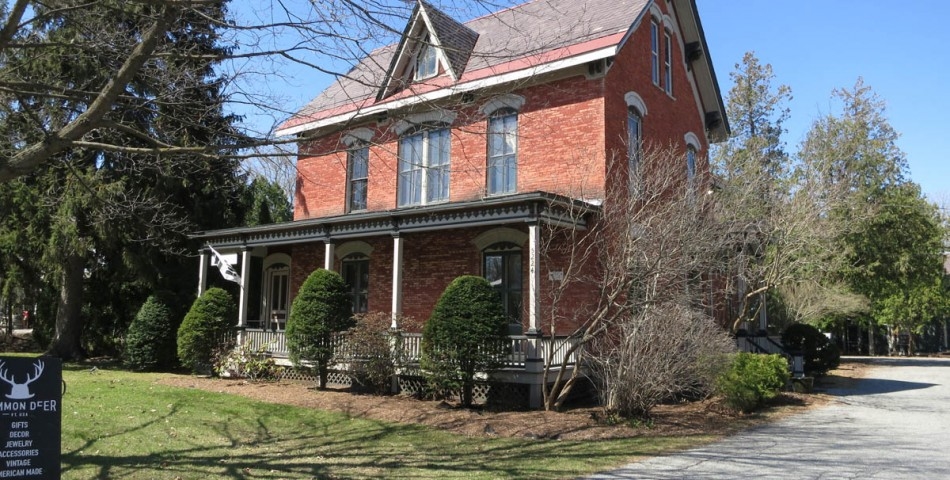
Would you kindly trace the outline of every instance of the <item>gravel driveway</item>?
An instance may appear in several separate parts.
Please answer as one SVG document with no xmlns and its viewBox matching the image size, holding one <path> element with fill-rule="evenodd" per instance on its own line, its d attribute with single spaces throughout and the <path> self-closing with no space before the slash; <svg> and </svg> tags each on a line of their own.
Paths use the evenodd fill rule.
<svg viewBox="0 0 950 480">
<path fill-rule="evenodd" d="M 826 391 L 836 397 L 830 405 L 768 425 L 750 430 L 705 447 L 668 456 L 656 457 L 588 478 L 597 479 L 725 479 L 748 478 L 781 479 L 950 479 L 950 359 L 916 358 L 890 358 L 862 359 L 875 366 L 853 389 Z"/>
</svg>

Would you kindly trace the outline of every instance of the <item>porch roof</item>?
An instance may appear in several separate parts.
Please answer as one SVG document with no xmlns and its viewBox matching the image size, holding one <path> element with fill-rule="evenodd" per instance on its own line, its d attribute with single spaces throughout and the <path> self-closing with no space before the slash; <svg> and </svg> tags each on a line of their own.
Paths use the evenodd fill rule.
<svg viewBox="0 0 950 480">
<path fill-rule="evenodd" d="M 598 201 L 586 201 L 541 191 L 475 200 L 324 217 L 265 225 L 199 232 L 189 236 L 216 247 L 246 247 L 279 245 L 383 235 L 391 235 L 451 229 L 519 223 L 539 222 L 576 228 L 586 228 L 588 214 L 598 212 L 600 208 Z"/>
</svg>

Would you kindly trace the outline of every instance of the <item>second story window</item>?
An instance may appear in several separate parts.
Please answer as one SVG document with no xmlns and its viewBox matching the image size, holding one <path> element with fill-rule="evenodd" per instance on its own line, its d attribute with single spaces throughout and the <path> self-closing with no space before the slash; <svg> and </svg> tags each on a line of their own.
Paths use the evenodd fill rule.
<svg viewBox="0 0 950 480">
<path fill-rule="evenodd" d="M 420 44 L 420 48 L 415 61 L 415 67 L 414 80 L 420 80 L 430 78 L 438 75 L 438 64 L 436 47 L 431 44 L 431 37 L 426 36 Z"/>
<path fill-rule="evenodd" d="M 403 137 L 399 141 L 398 194 L 398 206 L 423 205 L 448 200 L 449 196 L 450 162 L 450 137 L 448 128 L 421 130 Z"/>
<path fill-rule="evenodd" d="M 512 109 L 503 109 L 489 117 L 488 131 L 488 195 L 514 193 L 517 189 L 518 114 Z"/>
<path fill-rule="evenodd" d="M 366 145 L 352 149 L 348 151 L 348 166 L 347 175 L 348 179 L 347 208 L 347 212 L 363 210 L 367 208 L 368 165 L 369 153 L 369 149 Z"/>
<path fill-rule="evenodd" d="M 658 86 L 660 85 L 660 56 L 659 25 L 655 19 L 651 19 L 650 28 L 651 56 L 651 77 L 654 84 Z"/>
<path fill-rule="evenodd" d="M 673 93 L 672 55 L 672 45 L 671 34 L 669 30 L 664 30 L 664 51 L 663 55 L 664 61 L 664 88 L 667 94 L 672 95 Z"/>
<path fill-rule="evenodd" d="M 642 140 L 642 118 L 639 112 L 633 107 L 628 107 L 627 132 L 628 166 L 629 181 L 631 188 L 635 187 L 639 174 Z"/>
</svg>

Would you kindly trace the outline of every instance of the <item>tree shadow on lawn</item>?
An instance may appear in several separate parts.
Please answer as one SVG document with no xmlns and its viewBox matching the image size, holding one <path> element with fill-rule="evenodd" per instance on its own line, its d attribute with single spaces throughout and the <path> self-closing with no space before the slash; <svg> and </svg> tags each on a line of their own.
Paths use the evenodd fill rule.
<svg viewBox="0 0 950 480">
<path fill-rule="evenodd" d="M 179 443 L 183 448 L 172 447 L 147 455 L 84 454 L 96 448 L 101 437 L 120 441 L 141 441 L 142 429 L 171 420 L 184 406 L 176 405 L 169 412 L 143 424 L 124 428 L 114 433 L 86 440 L 81 446 L 63 453 L 63 478 L 129 478 L 199 478 L 335 478 L 339 477 L 432 478 L 476 477 L 487 478 L 558 478 L 571 477 L 625 461 L 635 456 L 655 454 L 657 439 L 631 438 L 600 445 L 596 442 L 466 437 L 419 426 L 350 418 L 343 415 L 319 413 L 302 422 L 296 432 L 287 432 L 278 425 L 284 409 L 262 403 L 260 417 L 238 421 L 221 418 L 220 422 L 210 426 L 222 441 L 210 446 L 184 441 Z"/>
</svg>

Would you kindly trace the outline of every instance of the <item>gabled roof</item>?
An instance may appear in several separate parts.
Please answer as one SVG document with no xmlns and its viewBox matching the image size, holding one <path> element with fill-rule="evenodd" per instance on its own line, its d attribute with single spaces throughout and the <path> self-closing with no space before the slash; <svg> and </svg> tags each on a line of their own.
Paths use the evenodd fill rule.
<svg viewBox="0 0 950 480">
<path fill-rule="evenodd" d="M 380 48 L 370 54 L 345 75 L 341 76 L 278 129 L 277 135 L 297 134 L 313 129 L 345 122 L 408 105 L 436 100 L 459 93 L 501 84 L 613 56 L 648 10 L 651 0 L 534 0 L 460 24 L 424 1 L 418 1 L 400 43 Z M 452 73 L 418 82 L 395 85 L 392 80 L 401 74 L 419 39 L 410 37 L 424 25 L 435 38 L 431 42 L 441 47 Z M 702 47 L 701 83 L 708 84 L 700 91 L 706 112 L 716 111 L 724 118 L 724 109 L 696 13 L 695 0 L 674 0 L 679 15 L 687 15 L 692 36 L 699 35 L 699 39 L 686 38 L 686 42 L 700 42 Z"/>
<path fill-rule="evenodd" d="M 438 50 L 439 62 L 453 80 L 457 81 L 464 71 L 478 38 L 479 34 L 465 26 L 426 2 L 418 0 L 387 71 L 386 80 L 379 90 L 375 100 L 379 101 L 400 90 L 408 83 L 408 77 L 412 72 L 412 59 L 426 44 Z"/>
</svg>

